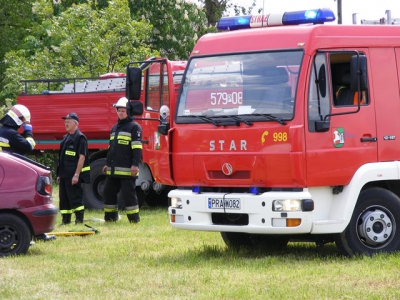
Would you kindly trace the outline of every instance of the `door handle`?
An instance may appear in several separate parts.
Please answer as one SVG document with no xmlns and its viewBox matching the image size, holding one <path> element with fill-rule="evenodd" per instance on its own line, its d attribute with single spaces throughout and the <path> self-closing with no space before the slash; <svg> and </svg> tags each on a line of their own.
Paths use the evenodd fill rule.
<svg viewBox="0 0 400 300">
<path fill-rule="evenodd" d="M 359 140 L 362 142 L 376 142 L 377 140 L 377 138 L 375 137 L 363 137 Z"/>
</svg>

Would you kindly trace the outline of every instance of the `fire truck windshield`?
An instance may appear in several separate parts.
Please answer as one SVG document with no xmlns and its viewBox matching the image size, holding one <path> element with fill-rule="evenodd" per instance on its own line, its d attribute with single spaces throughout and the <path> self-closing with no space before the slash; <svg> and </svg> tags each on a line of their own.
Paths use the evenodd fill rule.
<svg viewBox="0 0 400 300">
<path fill-rule="evenodd" d="M 296 93 L 298 74 L 303 55 L 303 50 L 294 50 L 292 51 L 280 51 L 256 53 L 248 53 L 207 57 L 195 57 L 190 60 L 185 76 L 182 81 L 183 85 L 178 102 L 176 119 L 176 123 L 197 123 L 201 122 L 218 123 L 218 119 L 225 119 L 230 118 L 248 124 L 252 122 L 278 121 L 283 124 L 283 121 L 292 119 L 294 115 L 294 101 Z"/>
</svg>

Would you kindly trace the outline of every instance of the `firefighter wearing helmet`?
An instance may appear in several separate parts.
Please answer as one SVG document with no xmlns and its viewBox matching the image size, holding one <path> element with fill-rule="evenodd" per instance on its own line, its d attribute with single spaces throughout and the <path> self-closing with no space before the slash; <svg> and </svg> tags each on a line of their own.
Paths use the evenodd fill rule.
<svg viewBox="0 0 400 300">
<path fill-rule="evenodd" d="M 129 104 L 128 98 L 122 97 L 114 105 L 118 117 L 118 121 L 111 130 L 106 163 L 102 170 L 107 176 L 105 182 L 103 195 L 104 197 L 104 221 L 116 221 L 119 219 L 118 212 L 118 201 L 117 196 L 119 192 L 124 203 L 128 220 L 132 223 L 140 222 L 138 201 L 136 193 L 136 180 L 139 173 L 139 164 L 142 158 L 142 130 L 139 124 L 131 119 L 128 114 Z"/>
<path fill-rule="evenodd" d="M 0 148 L 2 151 L 13 152 L 23 155 L 33 150 L 36 144 L 33 138 L 32 127 L 30 123 L 31 117 L 30 112 L 26 106 L 18 104 L 11 107 L 11 109 L 7 113 L 0 121 L 2 125 L 0 128 Z M 23 134 L 18 133 L 18 129 L 22 126 L 23 128 Z"/>
</svg>

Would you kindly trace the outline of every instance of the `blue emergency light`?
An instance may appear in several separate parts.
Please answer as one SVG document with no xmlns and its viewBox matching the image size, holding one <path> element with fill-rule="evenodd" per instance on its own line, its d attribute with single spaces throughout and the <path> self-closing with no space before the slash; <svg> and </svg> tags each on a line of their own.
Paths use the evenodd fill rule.
<svg viewBox="0 0 400 300">
<path fill-rule="evenodd" d="M 217 27 L 218 30 L 223 31 L 229 31 L 243 29 L 275 26 L 290 25 L 313 24 L 322 24 L 325 22 L 331 22 L 336 20 L 335 16 L 332 10 L 328 8 L 318 9 L 301 11 L 278 13 L 273 13 L 265 15 L 254 15 L 230 17 L 224 17 L 219 20 Z"/>
</svg>

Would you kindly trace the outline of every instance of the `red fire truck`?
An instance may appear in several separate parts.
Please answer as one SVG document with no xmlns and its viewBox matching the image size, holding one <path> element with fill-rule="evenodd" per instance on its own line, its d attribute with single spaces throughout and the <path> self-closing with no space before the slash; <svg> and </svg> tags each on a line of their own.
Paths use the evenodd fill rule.
<svg viewBox="0 0 400 300">
<path fill-rule="evenodd" d="M 223 18 L 219 23 L 219 29 L 230 31 L 205 35 L 198 41 L 191 54 L 182 82 L 181 90 L 176 106 L 171 107 L 171 121 L 158 126 L 160 133 L 165 134 L 169 145 L 159 150 L 159 163 L 172 171 L 162 175 L 179 188 L 169 192 L 170 202 L 169 213 L 171 226 L 179 229 L 221 232 L 222 238 L 228 246 L 237 247 L 247 245 L 270 247 L 285 246 L 292 240 L 315 241 L 319 246 L 332 241 L 346 254 L 388 252 L 400 250 L 400 135 L 400 119 L 398 115 L 400 108 L 400 26 L 338 25 L 322 25 L 335 19 L 333 12 L 327 9 L 258 16 Z"/>
<path fill-rule="evenodd" d="M 58 151 L 60 141 L 66 132 L 61 117 L 70 112 L 76 112 L 80 119 L 79 128 L 88 137 L 91 165 L 91 183 L 84 186 L 86 208 L 102 209 L 102 194 L 105 177 L 101 170 L 105 163 L 110 130 L 117 119 L 115 109 L 111 106 L 121 97 L 125 96 L 126 80 L 124 73 L 109 73 L 95 79 L 91 78 L 45 79 L 35 80 L 24 80 L 25 89 L 18 97 L 17 102 L 26 106 L 30 109 L 32 116 L 32 122 L 36 144 L 35 151 Z M 138 82 L 142 91 L 140 100 L 144 105 L 143 115 L 135 117 L 142 127 L 143 133 L 143 161 L 140 166 L 137 188 L 140 205 L 145 201 L 149 206 L 162 205 L 167 205 L 168 201 L 167 195 L 170 187 L 162 183 L 157 176 L 159 167 L 157 156 L 157 148 L 164 144 L 166 139 L 157 132 L 157 127 L 159 123 L 159 111 L 162 106 L 167 106 L 176 101 L 177 94 L 182 76 L 187 62 L 152 58 L 146 61 L 132 63 L 140 65 L 142 77 Z"/>
</svg>

